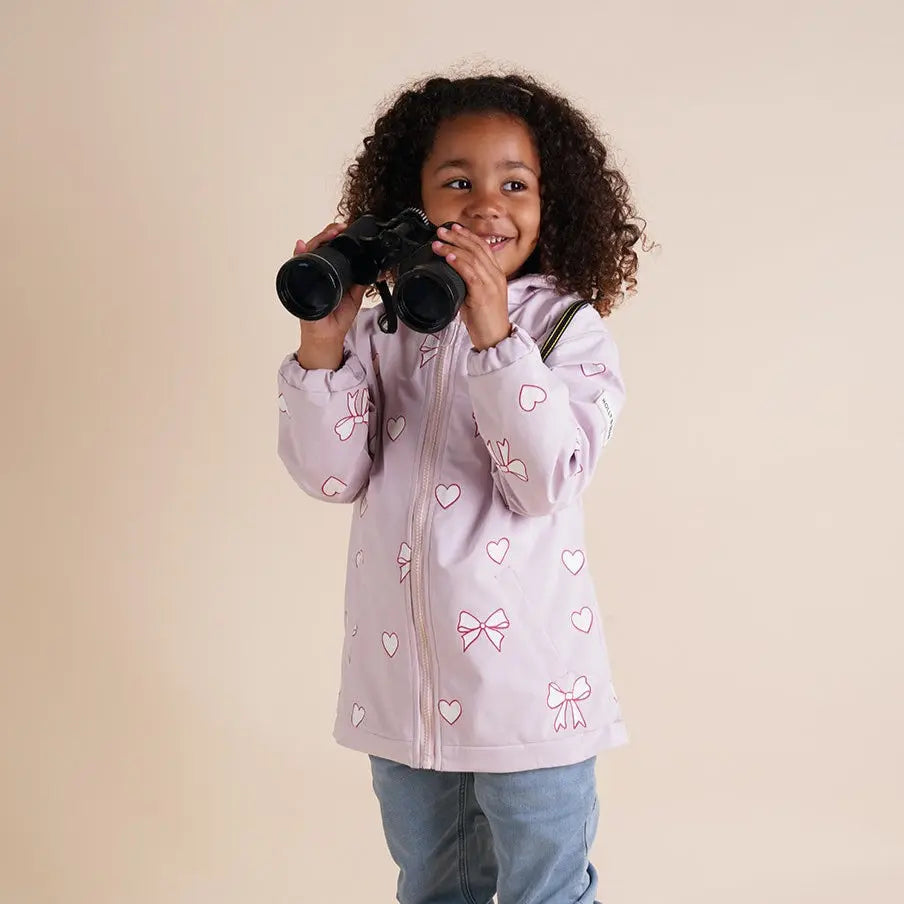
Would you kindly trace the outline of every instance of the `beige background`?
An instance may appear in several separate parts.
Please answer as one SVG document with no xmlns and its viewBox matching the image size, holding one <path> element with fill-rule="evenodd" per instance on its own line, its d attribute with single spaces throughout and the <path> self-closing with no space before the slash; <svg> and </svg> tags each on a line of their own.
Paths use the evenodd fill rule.
<svg viewBox="0 0 904 904">
<path fill-rule="evenodd" d="M 484 57 L 528 68 L 576 100 L 609 135 L 661 251 L 641 258 L 640 294 L 610 319 L 622 353 L 630 400 L 588 499 L 590 539 L 618 685 L 633 743 L 599 760 L 602 817 L 595 850 L 606 904 L 904 901 L 902 481 L 902 117 L 901 11 L 893 2 L 604 3 L 132 2 L 3 4 L 2 287 L 2 752 L 0 756 L 0 903 L 14 904 L 275 904 L 393 900 L 395 873 L 384 847 L 365 759 L 330 740 L 338 672 L 347 509 L 311 502 L 296 489 L 276 457 L 276 369 L 298 329 L 276 300 L 272 279 L 295 243 L 332 219 L 340 171 L 369 127 L 376 104 L 408 78 Z"/>
</svg>

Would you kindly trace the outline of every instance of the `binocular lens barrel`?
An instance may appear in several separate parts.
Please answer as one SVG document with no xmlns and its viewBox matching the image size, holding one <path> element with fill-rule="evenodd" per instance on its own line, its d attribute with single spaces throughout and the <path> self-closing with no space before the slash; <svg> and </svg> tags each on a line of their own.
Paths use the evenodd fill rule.
<svg viewBox="0 0 904 904">
<path fill-rule="evenodd" d="M 441 269 L 433 264 L 424 264 L 401 273 L 396 286 L 395 301 L 399 319 L 413 330 L 423 333 L 436 333 L 443 329 L 455 318 L 466 292 L 466 288 L 459 275 L 446 266 Z"/>
<path fill-rule="evenodd" d="M 337 249 L 326 246 L 315 251 L 302 254 L 292 258 L 284 263 L 278 272 L 276 284 L 278 296 L 286 309 L 295 316 L 304 320 L 319 320 L 329 315 L 339 303 L 342 297 L 354 283 L 349 259 Z"/>
</svg>

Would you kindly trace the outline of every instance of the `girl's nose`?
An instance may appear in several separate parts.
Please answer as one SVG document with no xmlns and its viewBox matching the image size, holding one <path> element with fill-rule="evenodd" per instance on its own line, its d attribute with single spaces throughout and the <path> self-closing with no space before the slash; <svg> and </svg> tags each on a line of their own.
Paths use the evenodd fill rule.
<svg viewBox="0 0 904 904">
<path fill-rule="evenodd" d="M 504 206 L 498 193 L 486 191 L 471 194 L 464 211 L 467 216 L 478 218 L 497 218 L 504 215 Z"/>
</svg>

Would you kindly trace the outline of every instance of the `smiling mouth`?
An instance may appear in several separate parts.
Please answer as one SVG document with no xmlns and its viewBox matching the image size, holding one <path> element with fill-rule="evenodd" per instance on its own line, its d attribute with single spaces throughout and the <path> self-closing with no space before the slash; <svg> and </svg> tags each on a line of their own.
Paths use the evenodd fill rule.
<svg viewBox="0 0 904 904">
<path fill-rule="evenodd" d="M 492 236 L 483 236 L 481 237 L 489 246 L 493 251 L 498 251 L 507 245 L 512 240 L 511 237 L 491 235 Z"/>
</svg>

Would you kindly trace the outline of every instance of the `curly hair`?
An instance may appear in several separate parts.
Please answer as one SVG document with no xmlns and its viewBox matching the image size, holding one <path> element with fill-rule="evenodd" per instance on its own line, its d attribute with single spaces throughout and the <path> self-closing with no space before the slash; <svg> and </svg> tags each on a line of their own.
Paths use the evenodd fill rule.
<svg viewBox="0 0 904 904">
<path fill-rule="evenodd" d="M 458 78 L 432 77 L 409 85 L 377 118 L 372 133 L 363 139 L 363 149 L 347 169 L 338 215 L 349 222 L 368 212 L 384 220 L 408 206 L 421 206 L 421 170 L 441 121 L 466 113 L 503 113 L 524 120 L 536 142 L 541 164 L 541 227 L 537 246 L 523 269 L 549 276 L 559 291 L 590 299 L 601 316 L 606 316 L 628 294 L 636 293 L 637 254 L 632 248 L 644 234 L 635 215 L 628 185 L 620 171 L 609 163 L 609 153 L 587 117 L 562 96 L 557 95 L 529 75 L 509 74 L 501 76 L 487 75 Z"/>
</svg>

